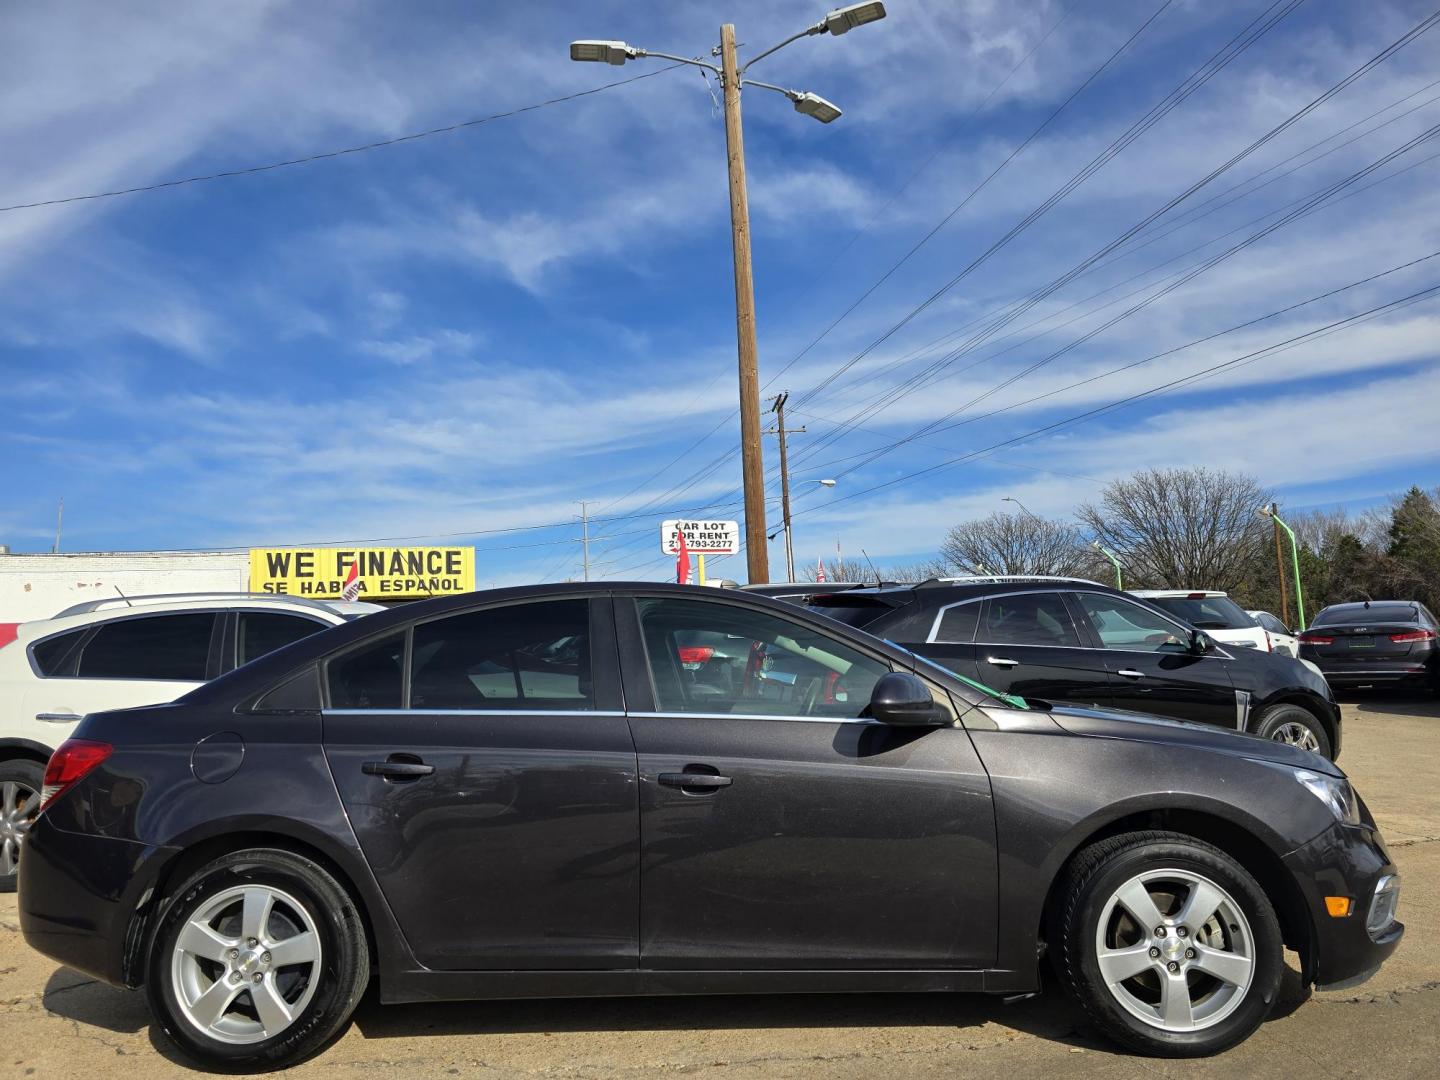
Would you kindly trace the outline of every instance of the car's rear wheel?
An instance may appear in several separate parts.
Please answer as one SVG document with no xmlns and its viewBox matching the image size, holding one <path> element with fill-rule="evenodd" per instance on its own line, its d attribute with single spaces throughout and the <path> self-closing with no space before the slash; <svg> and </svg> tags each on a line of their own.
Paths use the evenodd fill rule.
<svg viewBox="0 0 1440 1080">
<path fill-rule="evenodd" d="M 24 759 L 12 759 L 0 763 L 0 893 L 15 891 L 22 841 L 38 814 L 45 768 L 44 764 Z"/>
<path fill-rule="evenodd" d="M 1312 751 L 1329 759 L 1333 756 L 1330 738 L 1323 725 L 1316 716 L 1304 708 L 1296 705 L 1281 704 L 1273 707 L 1262 714 L 1256 727 L 1256 733 L 1263 737 Z"/>
<path fill-rule="evenodd" d="M 361 916 L 345 890 L 326 869 L 308 858 L 278 849 L 250 849 L 229 854 L 203 867 L 181 884 L 169 901 L 150 954 L 147 987 L 151 1008 L 165 1033 L 184 1050 L 203 1061 L 224 1065 L 275 1068 L 291 1065 L 319 1051 L 345 1025 L 363 992 L 369 975 L 369 951 Z"/>
<path fill-rule="evenodd" d="M 1099 1029 L 1119 1043 L 1143 1053 L 1169 1057 L 1201 1056 L 1221 1052 L 1248 1037 L 1263 1021 L 1277 995 L 1283 969 L 1283 940 L 1274 908 L 1250 873 L 1218 849 L 1194 838 L 1175 833 L 1147 832 L 1122 835 L 1098 843 L 1078 854 L 1064 884 L 1059 919 L 1061 977 Z"/>
</svg>

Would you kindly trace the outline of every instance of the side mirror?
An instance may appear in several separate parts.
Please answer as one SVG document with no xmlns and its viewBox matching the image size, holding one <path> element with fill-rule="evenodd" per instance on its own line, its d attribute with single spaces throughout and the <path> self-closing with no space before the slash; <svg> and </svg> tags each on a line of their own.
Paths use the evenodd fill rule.
<svg viewBox="0 0 1440 1080">
<path fill-rule="evenodd" d="M 929 688 L 918 676 L 908 672 L 891 672 L 881 677 L 875 685 L 868 709 L 868 715 L 882 723 L 893 726 L 940 726 L 949 720 L 936 704 Z"/>
<path fill-rule="evenodd" d="M 1214 646 L 1213 640 L 1201 630 L 1192 630 L 1189 642 L 1189 651 L 1194 654 L 1199 655 L 1205 654 L 1212 650 Z"/>
</svg>

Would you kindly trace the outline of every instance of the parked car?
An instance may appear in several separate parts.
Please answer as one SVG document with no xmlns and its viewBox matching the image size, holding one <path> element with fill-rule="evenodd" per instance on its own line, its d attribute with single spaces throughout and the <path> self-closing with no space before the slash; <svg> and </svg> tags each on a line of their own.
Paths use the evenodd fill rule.
<svg viewBox="0 0 1440 1080">
<path fill-rule="evenodd" d="M 1436 647 L 1440 624 L 1426 605 L 1414 600 L 1375 600 L 1326 606 L 1300 636 L 1300 656 L 1317 664 L 1329 682 L 1339 686 L 1405 686 L 1440 691 L 1440 647 Z"/>
<path fill-rule="evenodd" d="M 1191 626 L 1204 631 L 1212 639 L 1223 644 L 1234 645 L 1271 652 L 1271 643 L 1265 631 L 1256 618 L 1228 597 L 1225 592 L 1213 590 L 1131 590 L 1131 594 L 1145 599 Z"/>
<path fill-rule="evenodd" d="M 1224 645 L 1143 599 L 1087 580 L 1020 576 L 938 579 L 917 585 L 853 591 L 810 601 L 815 610 L 899 643 L 967 677 L 1024 697 L 1063 704 L 1109 706 L 1215 725 L 1293 743 L 1331 758 L 1339 756 L 1341 741 L 1340 711 L 1324 678 L 1297 661 L 1257 649 Z"/>
<path fill-rule="evenodd" d="M 299 638 L 381 608 L 370 603 L 314 600 L 290 596 L 211 593 L 106 598 L 74 605 L 50 619 L 0 625 L 0 892 L 13 890 L 21 838 L 37 811 L 46 761 L 87 712 L 168 701 L 211 678 Z"/>
<path fill-rule="evenodd" d="M 735 586 L 747 592 L 779 599 L 803 603 L 808 596 L 843 592 L 858 588 L 870 587 L 865 582 L 773 582 L 775 583 Z"/>
<path fill-rule="evenodd" d="M 1187 1057 L 1221 1051 L 1250 1035 L 1278 1000 L 1286 945 L 1299 951 L 1304 983 L 1349 986 L 1373 974 L 1399 943 L 1398 876 L 1369 812 L 1336 765 L 1293 746 L 1112 710 L 1034 704 L 997 694 L 897 647 L 805 609 L 737 591 L 644 583 L 535 586 L 421 601 L 303 639 L 196 689 L 173 704 L 89 715 L 48 766 L 45 803 L 21 862 L 19 925 L 31 947 L 113 986 L 144 987 L 159 1027 L 187 1053 L 220 1069 L 278 1068 L 316 1052 L 339 1032 L 372 979 L 383 1002 L 556 996 L 893 990 L 1035 992 L 1045 952 L 1101 1030 L 1142 1053 Z M 720 694 L 680 660 L 687 634 L 743 641 L 751 675 Z"/>
<path fill-rule="evenodd" d="M 1246 612 L 1255 619 L 1266 633 L 1270 644 L 1270 651 L 1283 655 L 1294 657 L 1299 657 L 1299 641 L 1297 636 L 1282 620 L 1272 613 L 1260 609 Z"/>
</svg>

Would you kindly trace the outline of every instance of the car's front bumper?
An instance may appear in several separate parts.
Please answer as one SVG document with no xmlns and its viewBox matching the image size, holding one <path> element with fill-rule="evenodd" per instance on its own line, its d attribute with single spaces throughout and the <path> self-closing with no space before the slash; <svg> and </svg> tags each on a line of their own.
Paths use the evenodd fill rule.
<svg viewBox="0 0 1440 1080">
<path fill-rule="evenodd" d="M 29 946 L 75 970 L 116 986 L 135 985 L 144 977 L 133 962 L 142 943 L 136 936 L 144 932 L 144 920 L 135 918 L 137 911 L 148 904 L 161 869 L 173 851 L 124 840 L 66 831 L 57 827 L 42 813 L 26 837 L 20 861 L 18 889 L 19 925 Z"/>
<path fill-rule="evenodd" d="M 1376 900 L 1376 889 L 1385 878 L 1400 878 L 1377 829 L 1369 825 L 1351 826 L 1338 824 L 1284 858 L 1304 897 L 1314 934 L 1307 977 L 1320 989 L 1338 989 L 1359 984 L 1375 974 L 1397 947 L 1404 933 L 1404 925 L 1392 917 L 1373 929 L 1366 926 Z M 1327 908 L 1326 897 L 1346 897 L 1351 902 L 1348 914 L 1333 917 Z"/>
</svg>

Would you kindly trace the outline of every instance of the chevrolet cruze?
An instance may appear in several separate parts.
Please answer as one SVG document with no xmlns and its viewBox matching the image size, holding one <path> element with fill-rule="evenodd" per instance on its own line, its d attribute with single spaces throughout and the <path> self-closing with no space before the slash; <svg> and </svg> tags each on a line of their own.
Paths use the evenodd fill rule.
<svg viewBox="0 0 1440 1080">
<path fill-rule="evenodd" d="M 159 1027 L 191 1056 L 218 1068 L 275 1068 L 313 1055 L 339 1033 L 370 983 L 384 1002 L 598 995 L 907 990 L 1030 993 L 1049 963 L 1102 1031 L 1139 1053 L 1186 1057 L 1218 1052 L 1252 1034 L 1276 1001 L 1286 945 L 1298 952 L 1306 984 L 1348 986 L 1370 977 L 1399 943 L 1398 876 L 1369 812 L 1335 764 L 1298 747 L 1199 725 L 1001 695 L 844 624 L 764 597 L 675 585 L 537 586 L 442 598 L 367 617 L 287 646 L 165 705 L 89 715 L 48 764 L 41 811 L 21 859 L 20 920 L 27 942 L 58 961 L 119 987 L 144 988 Z"/>
</svg>

